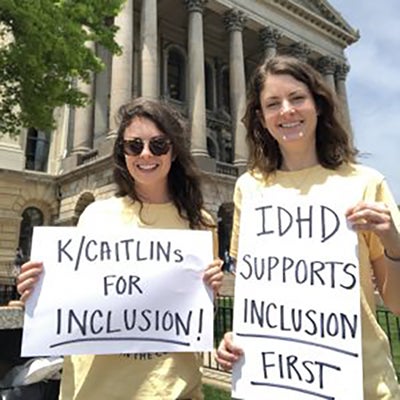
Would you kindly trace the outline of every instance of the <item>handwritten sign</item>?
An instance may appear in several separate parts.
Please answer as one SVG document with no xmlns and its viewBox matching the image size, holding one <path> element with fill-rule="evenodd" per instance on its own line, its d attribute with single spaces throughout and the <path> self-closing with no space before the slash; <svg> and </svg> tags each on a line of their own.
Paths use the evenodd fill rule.
<svg viewBox="0 0 400 400">
<path fill-rule="evenodd" d="M 121 353 L 207 351 L 213 349 L 213 305 L 212 292 L 203 282 L 203 272 L 212 259 L 212 234 L 206 231 L 139 229 L 120 230 L 116 232 L 95 232 L 72 227 L 38 227 L 34 229 L 31 259 L 44 262 L 44 272 L 26 306 L 22 348 L 22 356 L 82 354 L 102 354 Z"/>
<path fill-rule="evenodd" d="M 243 199 L 235 293 L 234 326 L 234 341 L 244 349 L 244 357 L 235 366 L 233 372 L 233 397 L 243 399 L 305 400 L 314 398 L 325 399 L 363 399 L 359 268 L 357 254 L 357 236 L 346 224 L 345 211 L 350 204 L 341 204 L 328 198 L 292 195 L 282 197 L 265 189 L 256 199 Z"/>
</svg>

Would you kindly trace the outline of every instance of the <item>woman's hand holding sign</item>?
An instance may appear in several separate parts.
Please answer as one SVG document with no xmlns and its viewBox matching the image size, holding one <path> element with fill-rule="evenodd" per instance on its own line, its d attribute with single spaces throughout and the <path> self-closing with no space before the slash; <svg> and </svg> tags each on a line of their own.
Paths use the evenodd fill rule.
<svg viewBox="0 0 400 400">
<path fill-rule="evenodd" d="M 222 260 L 218 259 L 214 259 L 212 263 L 207 266 L 203 276 L 203 280 L 205 284 L 207 284 L 213 291 L 215 296 L 218 293 L 222 286 L 223 272 L 221 269 L 222 264 Z"/>
<path fill-rule="evenodd" d="M 218 347 L 215 358 L 219 365 L 225 370 L 230 371 L 233 367 L 234 363 L 238 361 L 243 354 L 243 350 L 237 346 L 233 342 L 233 336 L 232 332 L 226 332 Z"/>
<path fill-rule="evenodd" d="M 39 278 L 39 277 L 43 270 L 43 265 L 41 262 L 33 261 L 28 261 L 21 266 L 21 271 L 17 279 L 18 280 L 17 285 L 17 291 L 21 296 L 20 300 L 25 303 L 27 299 L 31 294 Z"/>
<path fill-rule="evenodd" d="M 384 248 L 384 256 L 378 258 L 372 261 L 373 270 L 377 286 L 384 301 L 391 311 L 398 315 L 400 314 L 400 292 L 398 288 L 400 285 L 400 236 L 394 222 L 389 208 L 385 203 L 379 202 L 363 202 L 363 201 L 347 211 L 346 216 L 353 229 L 357 231 L 370 231 L 378 236 Z"/>
<path fill-rule="evenodd" d="M 362 230 L 371 231 L 377 235 L 381 240 L 386 249 L 392 247 L 397 248 L 397 252 L 400 253 L 400 239 L 389 209 L 386 204 L 379 202 L 367 202 L 361 201 L 355 206 L 351 208 L 347 211 L 346 216 L 351 225 L 354 230 Z"/>
</svg>

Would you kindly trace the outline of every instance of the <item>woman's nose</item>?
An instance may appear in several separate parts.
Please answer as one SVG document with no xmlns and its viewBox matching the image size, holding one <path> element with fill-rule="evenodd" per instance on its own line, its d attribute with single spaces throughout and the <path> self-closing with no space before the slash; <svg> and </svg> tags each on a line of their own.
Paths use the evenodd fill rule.
<svg viewBox="0 0 400 400">
<path fill-rule="evenodd" d="M 149 142 L 148 141 L 144 142 L 144 144 L 143 149 L 141 153 L 141 157 L 148 157 L 152 156 L 152 153 L 149 147 Z"/>
<path fill-rule="evenodd" d="M 290 113 L 293 111 L 293 107 L 289 100 L 283 100 L 281 106 L 281 114 Z"/>
</svg>

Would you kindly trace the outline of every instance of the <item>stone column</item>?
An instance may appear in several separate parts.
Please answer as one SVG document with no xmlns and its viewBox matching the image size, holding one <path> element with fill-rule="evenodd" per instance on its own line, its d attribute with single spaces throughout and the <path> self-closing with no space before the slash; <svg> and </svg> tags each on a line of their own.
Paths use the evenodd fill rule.
<svg viewBox="0 0 400 400">
<path fill-rule="evenodd" d="M 308 61 L 308 57 L 311 52 L 311 50 L 308 45 L 302 42 L 296 42 L 289 46 L 288 53 L 290 55 L 297 58 L 303 62 L 307 62 Z"/>
<path fill-rule="evenodd" d="M 105 65 L 105 68 L 96 74 L 95 81 L 94 124 L 93 131 L 94 129 L 94 148 L 97 148 L 108 132 L 109 120 L 108 114 L 109 110 L 109 105 L 111 69 L 112 54 L 109 50 L 98 44 L 97 49 L 97 55 Z"/>
<path fill-rule="evenodd" d="M 70 114 L 72 113 L 72 109 L 68 105 L 64 105 L 60 107 L 57 107 L 54 112 L 54 116 L 57 123 L 55 130 L 51 134 L 50 144 L 48 156 L 47 172 L 53 175 L 57 175 L 63 172 L 62 170 L 63 166 L 63 160 L 59 155 L 63 155 L 68 148 L 68 140 L 69 132 Z"/>
<path fill-rule="evenodd" d="M 71 110 L 70 117 L 71 124 L 69 127 L 69 139 L 72 142 L 71 151 L 68 157 L 62 159 L 61 164 L 62 171 L 69 171 L 81 164 L 81 156 L 86 153 L 87 153 L 93 148 L 94 128 L 94 73 L 89 73 L 89 80 L 86 82 L 78 79 L 76 82 L 77 89 L 86 95 L 89 101 L 85 107 L 76 107 Z M 95 46 L 93 42 L 86 44 L 90 50 L 94 52 Z"/>
<path fill-rule="evenodd" d="M 340 63 L 336 65 L 335 77 L 336 81 L 336 90 L 339 102 L 340 110 L 342 115 L 343 121 L 348 131 L 351 136 L 351 139 L 353 139 L 353 135 L 349 108 L 347 96 L 346 83 L 347 74 L 350 70 L 350 66 L 346 63 Z"/>
<path fill-rule="evenodd" d="M 72 149 L 71 154 L 83 154 L 91 150 L 93 143 L 93 138 L 94 98 L 94 74 L 90 73 L 89 79 L 88 83 L 78 79 L 77 86 L 78 90 L 85 94 L 90 102 L 84 107 L 76 107 L 74 110 L 74 123 L 73 128 Z M 93 41 L 86 46 L 93 52 L 95 52 L 95 46 Z"/>
<path fill-rule="evenodd" d="M 207 149 L 207 133 L 206 118 L 205 95 L 204 47 L 203 42 L 203 9 L 207 0 L 183 0 L 186 6 L 189 14 L 188 33 L 188 97 L 189 117 L 191 125 L 191 131 L 192 137 L 191 142 L 192 152 L 198 163 L 203 169 L 210 170 L 214 169 L 215 163 L 211 161 Z"/>
<path fill-rule="evenodd" d="M 115 17 L 115 25 L 119 27 L 116 36 L 116 42 L 122 47 L 122 53 L 119 55 L 114 55 L 112 59 L 112 65 L 110 91 L 110 103 L 109 126 L 111 136 L 114 136 L 116 127 L 115 117 L 120 106 L 127 102 L 131 99 L 132 93 L 133 67 L 133 48 L 134 38 L 133 33 L 134 13 L 133 0 L 126 0 L 122 9 L 119 15 Z"/>
<path fill-rule="evenodd" d="M 234 9 L 225 13 L 224 18 L 225 25 L 230 35 L 229 78 L 230 76 L 230 99 L 231 111 L 232 127 L 234 142 L 234 163 L 239 169 L 243 169 L 247 166 L 248 151 L 245 139 L 246 133 L 245 127 L 241 121 L 244 115 L 246 106 L 246 91 L 244 63 L 243 44 L 242 32 L 246 18 L 242 11 Z"/>
<path fill-rule="evenodd" d="M 270 58 L 275 56 L 277 51 L 277 43 L 279 39 L 280 39 L 282 35 L 279 30 L 276 29 L 269 26 L 266 27 L 260 30 L 259 35 L 260 41 L 261 41 L 264 52 L 265 59 Z"/>
<path fill-rule="evenodd" d="M 336 68 L 336 61 L 333 57 L 327 56 L 323 56 L 318 60 L 317 64 L 317 68 L 323 75 L 326 81 L 326 82 L 334 93 L 335 93 L 335 80 L 334 76 Z"/>
<path fill-rule="evenodd" d="M 143 0 L 141 8 L 140 40 L 141 66 L 141 94 L 143 97 L 154 98 L 158 98 L 159 94 L 158 42 L 157 33 L 157 0 Z"/>
<path fill-rule="evenodd" d="M 74 121 L 73 130 L 72 147 L 71 154 L 83 154 L 91 150 L 93 142 L 93 83 L 89 84 L 81 82 L 78 85 L 79 90 L 87 94 L 90 102 L 87 106 L 83 107 L 78 107 L 74 109 Z"/>
</svg>

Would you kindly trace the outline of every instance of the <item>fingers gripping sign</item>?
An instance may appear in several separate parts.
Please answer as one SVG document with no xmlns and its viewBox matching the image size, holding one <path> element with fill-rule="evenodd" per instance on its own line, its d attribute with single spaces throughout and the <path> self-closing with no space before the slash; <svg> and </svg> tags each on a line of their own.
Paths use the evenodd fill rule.
<svg viewBox="0 0 400 400">
<path fill-rule="evenodd" d="M 363 201 L 358 203 L 353 207 L 348 209 L 346 213 L 347 220 L 355 231 L 371 231 L 377 235 L 383 241 L 398 237 L 398 233 L 392 218 L 391 213 L 387 205 L 382 202 L 365 202 Z"/>
</svg>

